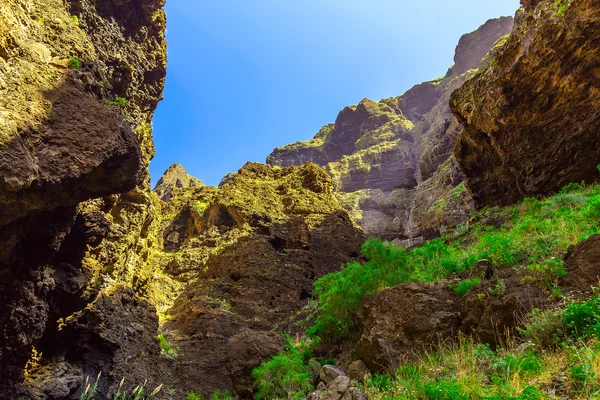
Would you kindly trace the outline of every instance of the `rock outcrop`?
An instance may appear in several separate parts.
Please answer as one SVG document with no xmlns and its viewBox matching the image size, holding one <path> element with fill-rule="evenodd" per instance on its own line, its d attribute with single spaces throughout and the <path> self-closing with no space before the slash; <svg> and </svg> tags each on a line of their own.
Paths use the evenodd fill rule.
<svg viewBox="0 0 600 400">
<path fill-rule="evenodd" d="M 567 274 L 561 279 L 560 284 L 564 289 L 570 292 L 576 293 L 577 295 L 593 293 L 598 284 L 600 275 L 600 235 L 593 235 L 593 236 L 569 248 L 565 259 Z"/>
<path fill-rule="evenodd" d="M 403 358 L 407 358 L 420 348 L 425 350 L 429 346 L 439 343 L 445 338 L 454 336 L 458 331 L 460 323 L 456 305 L 457 300 L 451 291 L 425 283 L 409 283 L 384 290 L 365 299 L 359 318 L 362 328 L 362 335 L 356 347 L 357 354 L 372 371 L 382 371 L 389 367 L 393 368 L 394 364 Z"/>
<path fill-rule="evenodd" d="M 461 184 L 464 178 L 452 154 L 455 139 L 461 127 L 448 106 L 449 95 L 476 72 L 472 68 L 477 68 L 492 46 L 504 35 L 510 32 L 513 22 L 511 17 L 489 21 L 476 31 L 463 37 L 456 50 L 455 64 L 443 78 L 417 85 L 401 96 L 376 102 L 365 99 L 355 106 L 347 107 L 340 112 L 334 124 L 324 126 L 312 140 L 304 143 L 298 142 L 275 150 L 267 157 L 267 163 L 280 166 L 299 165 L 311 161 L 323 166 L 334 179 L 337 195 L 341 203 L 362 226 L 366 234 L 391 239 L 407 239 L 407 245 L 429 237 L 439 235 L 440 230 L 458 225 L 466 220 L 472 209 L 472 202 L 469 194 Z"/>
<path fill-rule="evenodd" d="M 477 341 L 495 346 L 501 344 L 506 335 L 514 335 L 517 328 L 526 321 L 525 316 L 534 309 L 546 309 L 563 305 L 563 300 L 555 296 L 550 286 L 525 267 L 496 269 L 486 260 L 481 260 L 473 269 L 459 272 L 449 279 L 430 283 L 408 283 L 383 290 L 366 298 L 359 314 L 361 335 L 355 347 L 356 354 L 374 372 L 378 372 L 393 369 L 400 363 L 417 359 L 420 354 L 448 340 L 454 340 L 461 334 L 467 335 Z M 565 257 L 566 274 L 558 280 L 558 286 L 568 298 L 586 298 L 592 294 L 600 276 L 599 235 L 595 235 L 569 249 Z M 461 280 L 477 278 L 480 282 L 461 297 L 453 290 Z"/>
<path fill-rule="evenodd" d="M 545 195 L 558 191 L 570 182 L 595 181 L 600 177 L 596 168 L 600 161 L 600 116 L 598 109 L 600 102 L 600 3 L 591 0 L 571 1 L 565 5 L 550 0 L 525 2 L 525 8 L 518 12 L 514 29 L 503 45 L 496 49 L 488 67 L 479 69 L 477 74 L 452 95 L 451 108 L 464 126 L 455 149 L 456 158 L 467 176 L 467 185 L 477 205 L 504 205 L 513 203 L 525 197 Z"/>
<path fill-rule="evenodd" d="M 166 322 L 162 328 L 168 341 L 180 349 L 173 369 L 174 385 L 182 396 L 193 390 L 208 396 L 216 390 L 227 389 L 243 398 L 252 398 L 251 372 L 263 359 L 282 351 L 284 341 L 273 329 L 293 334 L 304 332 L 294 318 L 310 298 L 314 280 L 337 269 L 344 263 L 358 255 L 362 241 L 362 233 L 334 198 L 332 179 L 316 164 L 308 163 L 301 167 L 274 167 L 250 162 L 220 187 L 192 187 L 173 190 L 170 201 L 162 204 L 161 221 L 157 236 L 159 245 L 153 260 L 157 268 L 180 284 L 172 306 L 164 308 Z"/>
<path fill-rule="evenodd" d="M 146 166 L 153 153 L 150 122 L 155 108 L 162 95 L 166 67 L 165 20 L 162 0 L 143 1 L 31 0 L 26 2 L 7 0 L 0 7 L 0 189 L 0 373 L 0 392 L 4 398 L 78 398 L 87 376 L 103 371 L 127 371 L 116 366 L 147 351 L 145 344 L 122 351 L 123 338 L 108 330 L 118 325 L 118 314 L 130 309 L 125 304 L 136 303 L 128 320 L 136 326 L 133 331 L 156 348 L 156 317 L 152 306 L 135 297 L 129 288 L 105 290 L 94 279 L 95 273 L 84 261 L 88 247 L 97 246 L 111 235 L 110 222 L 103 213 L 90 212 L 86 200 L 108 196 L 102 202 L 114 206 L 122 203 L 120 193 L 140 191 L 148 177 Z M 82 319 L 94 314 L 102 299 L 124 305 L 112 314 L 105 314 L 88 329 Z M 104 394 L 118 377 L 107 375 L 99 390 Z"/>
<path fill-rule="evenodd" d="M 167 169 L 157 183 L 154 190 L 162 201 L 168 201 L 171 197 L 171 190 L 174 188 L 180 188 L 199 187 L 204 186 L 204 183 L 198 179 L 188 174 L 186 170 L 180 164 L 174 163 Z"/>
<path fill-rule="evenodd" d="M 368 399 L 367 395 L 352 385 L 351 377 L 346 375 L 346 373 L 338 368 L 330 365 L 325 365 L 319 370 L 318 377 L 319 382 L 317 386 L 317 390 L 307 395 L 307 400 L 366 400 Z"/>
</svg>

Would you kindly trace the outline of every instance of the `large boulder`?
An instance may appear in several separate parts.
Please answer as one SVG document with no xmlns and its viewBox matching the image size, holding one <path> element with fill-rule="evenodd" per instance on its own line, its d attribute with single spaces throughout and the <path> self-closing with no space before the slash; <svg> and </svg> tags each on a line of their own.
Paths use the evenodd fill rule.
<svg viewBox="0 0 600 400">
<path fill-rule="evenodd" d="M 416 349 L 438 344 L 441 340 L 458 332 L 460 321 L 456 299 L 452 292 L 427 283 L 407 283 L 384 290 L 366 298 L 359 315 L 359 321 L 362 328 L 362 334 L 356 346 L 357 355 L 366 363 L 370 370 L 377 372 L 395 366 L 401 359 L 412 357 Z"/>
<path fill-rule="evenodd" d="M 525 272 L 518 273 L 510 269 L 505 269 L 494 274 L 493 279 L 485 280 L 485 273 L 481 276 L 483 283 L 470 291 L 460 299 L 458 304 L 461 317 L 460 332 L 473 336 L 475 340 L 493 345 L 501 344 L 504 337 L 513 333 L 515 328 L 523 321 L 523 317 L 536 308 L 544 308 L 551 303 L 548 292 L 540 283 L 532 282 Z"/>
<path fill-rule="evenodd" d="M 340 369 L 334 366 L 330 365 L 324 365 L 319 372 L 319 379 L 324 382 L 328 385 L 332 383 L 336 379 L 340 376 L 346 376 L 346 373 Z"/>
<path fill-rule="evenodd" d="M 460 333 L 469 335 L 477 341 L 493 345 L 501 344 L 503 338 L 512 333 L 523 321 L 522 317 L 535 308 L 543 308 L 553 305 L 548 289 L 526 271 L 516 271 L 511 268 L 495 271 L 486 259 L 481 261 L 476 268 L 463 274 L 465 278 L 477 278 L 482 281 L 460 297 L 451 289 L 462 279 L 457 276 L 452 280 L 444 280 L 434 283 L 411 283 L 399 285 L 379 292 L 366 299 L 359 314 L 362 333 L 356 347 L 357 354 L 372 372 L 396 368 L 400 362 L 413 359 L 420 353 L 429 350 L 446 340 L 455 340 Z"/>
<path fill-rule="evenodd" d="M 600 280 L 600 235 L 594 235 L 586 240 L 570 247 L 565 258 L 566 263 L 565 268 L 567 273 L 560 281 L 560 285 L 565 292 L 585 294 L 589 294 L 597 287 Z"/>
<path fill-rule="evenodd" d="M 245 329 L 238 333 L 229 340 L 227 354 L 227 369 L 231 378 L 233 387 L 238 396 L 245 397 L 251 397 L 253 392 L 253 380 L 251 376 L 252 370 L 259 366 L 262 361 L 283 351 L 284 345 L 284 340 L 282 336 L 272 331 L 256 331 Z"/>
<path fill-rule="evenodd" d="M 347 369 L 347 373 L 349 377 L 353 380 L 360 381 L 362 382 L 366 375 L 370 374 L 368 368 L 362 360 L 356 360 L 349 365 Z"/>
</svg>

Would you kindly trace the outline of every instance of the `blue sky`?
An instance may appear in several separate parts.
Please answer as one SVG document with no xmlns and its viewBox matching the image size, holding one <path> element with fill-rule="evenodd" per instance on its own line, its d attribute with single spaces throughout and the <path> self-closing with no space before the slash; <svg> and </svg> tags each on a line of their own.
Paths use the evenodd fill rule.
<svg viewBox="0 0 600 400">
<path fill-rule="evenodd" d="M 375 100 L 401 94 L 415 84 L 442 76 L 453 63 L 454 49 L 461 35 L 474 30 L 490 18 L 513 14 L 519 6 L 519 0 L 423 0 L 416 2 L 404 0 L 167 0 L 168 73 L 164 96 L 154 118 L 155 157 L 150 166 L 153 185 L 172 162 L 179 162 L 193 175 L 211 185 L 216 185 L 227 172 L 236 171 L 247 161 L 264 161 L 273 148 L 300 140 L 310 140 L 323 124 L 332 122 L 343 107 L 357 103 L 365 97 Z"/>
</svg>

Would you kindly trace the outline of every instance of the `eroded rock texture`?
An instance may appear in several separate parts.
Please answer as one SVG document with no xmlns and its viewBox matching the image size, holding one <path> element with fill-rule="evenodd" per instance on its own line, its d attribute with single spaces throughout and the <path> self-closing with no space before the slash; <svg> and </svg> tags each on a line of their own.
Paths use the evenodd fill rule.
<svg viewBox="0 0 600 400">
<path fill-rule="evenodd" d="M 462 183 L 464 178 L 452 154 L 455 139 L 461 127 L 448 106 L 449 95 L 473 74 L 493 45 L 504 35 L 510 32 L 513 21 L 508 17 L 489 21 L 474 32 L 463 37 L 456 49 L 455 64 L 443 78 L 417 85 L 401 96 L 376 102 L 365 99 L 355 106 L 347 107 L 340 112 L 334 124 L 324 126 L 314 139 L 304 143 L 298 142 L 275 150 L 267 159 L 268 164 L 280 166 L 297 165 L 311 161 L 323 166 L 333 178 L 340 202 L 361 225 L 366 234 L 391 239 L 406 239 L 407 244 L 417 243 L 424 238 L 438 235 L 445 227 L 453 227 L 465 221 L 472 209 L 472 199 Z"/>
<path fill-rule="evenodd" d="M 243 398 L 252 398 L 251 371 L 264 359 L 281 351 L 285 342 L 273 329 L 293 334 L 304 332 L 295 318 L 310 298 L 314 280 L 339 268 L 344 263 L 358 255 L 362 241 L 362 232 L 339 205 L 333 193 L 333 182 L 323 169 L 311 162 L 299 167 L 273 167 L 250 162 L 220 187 L 196 187 L 173 189 L 170 201 L 161 205 L 160 222 L 157 232 L 158 247 L 153 258 L 157 269 L 174 281 L 175 299 L 164 299 L 166 319 L 163 329 L 168 340 L 180 350 L 171 372 L 174 386 L 182 396 L 192 390 L 201 392 L 207 397 L 217 389 L 227 389 Z"/>
<path fill-rule="evenodd" d="M 465 128 L 458 138 L 455 155 L 466 175 L 468 188 L 478 206 L 511 204 L 527 196 L 545 195 L 557 191 L 570 182 L 595 181 L 599 176 L 596 167 L 600 162 L 600 115 L 598 111 L 600 98 L 600 3 L 591 0 L 571 1 L 566 9 L 560 10 L 561 4 L 547 0 L 525 2 L 525 9 L 518 13 L 515 28 L 504 44 L 496 52 L 487 68 L 481 68 L 477 74 L 452 95 L 451 107 Z"/>
<path fill-rule="evenodd" d="M 110 222 L 103 213 L 87 212 L 86 200 L 112 195 L 111 205 L 120 203 L 118 194 L 133 190 L 147 179 L 146 165 L 152 154 L 150 123 L 153 111 L 161 97 L 165 74 L 166 48 L 163 35 L 165 23 L 162 1 L 89 1 L 31 0 L 26 2 L 7 0 L 0 5 L 0 287 L 0 398 L 79 398 L 85 377 L 112 370 L 124 360 L 121 339 L 108 331 L 129 304 L 140 302 L 130 312 L 140 314 L 127 320 L 140 324 L 134 331 L 151 339 L 150 344 L 156 347 L 156 317 L 152 307 L 128 291 L 103 290 L 85 260 L 87 248 L 97 246 L 112 234 Z M 108 301 L 124 304 L 112 314 L 102 313 L 103 322 L 96 320 L 87 333 L 73 334 L 83 323 L 81 319 L 99 305 L 99 293 Z M 107 373 L 100 390 L 105 394 L 116 378 Z M 118 97 L 130 100 L 121 108 L 108 102 Z M 147 350 L 133 346 L 126 351 L 137 357 Z"/>
</svg>

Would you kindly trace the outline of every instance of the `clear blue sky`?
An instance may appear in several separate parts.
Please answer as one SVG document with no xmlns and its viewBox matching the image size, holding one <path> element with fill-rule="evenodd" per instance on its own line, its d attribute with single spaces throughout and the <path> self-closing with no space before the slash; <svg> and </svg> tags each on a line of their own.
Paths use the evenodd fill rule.
<svg viewBox="0 0 600 400">
<path fill-rule="evenodd" d="M 226 172 L 236 171 L 247 161 L 264 161 L 273 148 L 300 140 L 310 139 L 325 123 L 333 122 L 341 109 L 366 97 L 374 100 L 399 95 L 415 84 L 442 76 L 453 63 L 454 49 L 461 35 L 474 30 L 488 19 L 513 14 L 519 6 L 519 0 L 420 0 L 167 0 L 168 71 L 164 100 L 160 103 L 154 119 L 156 155 L 150 166 L 153 185 L 171 163 L 179 162 L 193 175 L 215 186 Z"/>
</svg>

